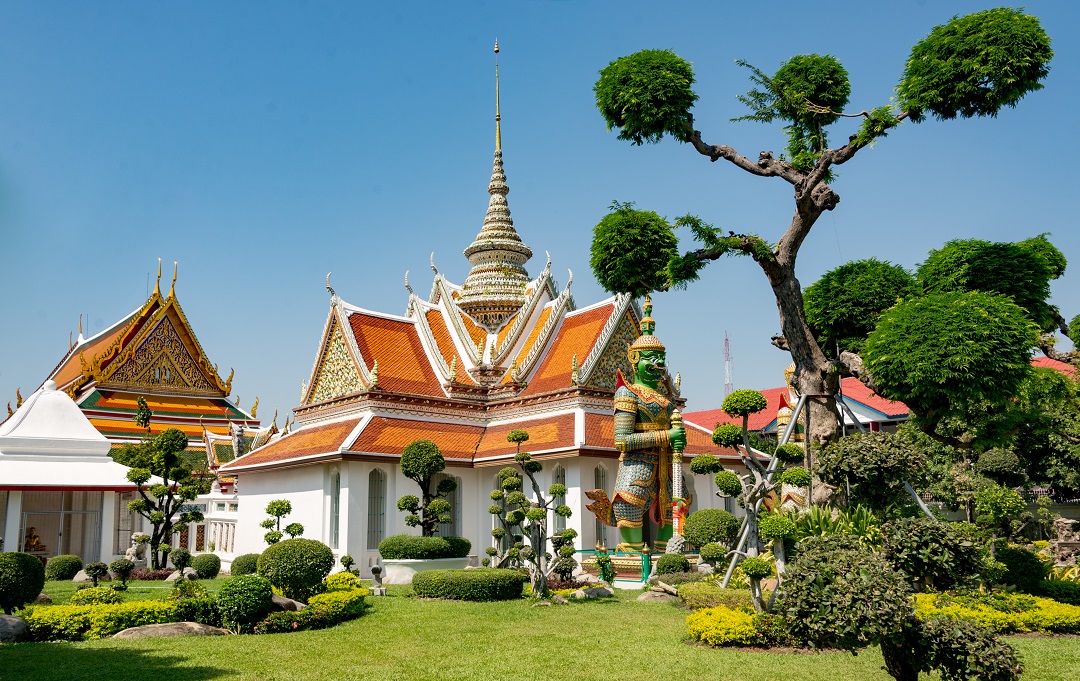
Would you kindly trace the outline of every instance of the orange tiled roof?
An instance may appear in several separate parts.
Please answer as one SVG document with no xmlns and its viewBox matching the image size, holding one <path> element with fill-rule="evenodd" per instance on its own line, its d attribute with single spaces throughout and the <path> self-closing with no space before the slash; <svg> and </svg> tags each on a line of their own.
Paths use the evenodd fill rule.
<svg viewBox="0 0 1080 681">
<path fill-rule="evenodd" d="M 99 432 L 106 436 L 137 439 L 142 437 L 146 431 L 129 418 L 117 419 L 99 418 L 90 414 L 87 419 Z M 174 428 L 179 430 L 192 440 L 203 440 L 203 428 L 198 422 L 192 423 L 182 423 L 157 420 L 152 419 L 150 425 L 151 435 L 156 435 L 169 429 Z M 206 430 L 218 434 L 226 434 L 228 430 L 228 425 L 214 426 L 207 425 Z"/>
<path fill-rule="evenodd" d="M 337 453 L 359 421 L 359 418 L 302 428 L 291 433 L 222 466 L 221 470 L 230 470 L 246 466 L 285 461 L 311 455 Z"/>
<path fill-rule="evenodd" d="M 530 380 L 527 388 L 522 394 L 526 396 L 557 389 L 570 387 L 570 381 L 572 370 L 572 357 L 576 354 L 579 362 L 583 362 L 597 341 L 605 323 L 614 311 L 614 304 L 607 304 L 582 312 L 567 315 L 557 336 L 548 351 L 539 369 Z"/>
<path fill-rule="evenodd" d="M 509 333 L 521 312 L 520 309 L 512 315 L 505 321 L 503 327 L 498 331 L 497 338 L 496 347 L 501 348 Z M 526 294 L 527 299 L 528 294 Z"/>
<path fill-rule="evenodd" d="M 717 445 L 711 441 L 711 433 L 707 433 L 691 426 L 685 428 L 687 439 L 687 444 L 684 450 L 684 455 L 694 455 L 707 453 L 722 457 L 728 456 L 737 458 L 737 453 L 731 449 L 721 451 Z"/>
<path fill-rule="evenodd" d="M 574 447 L 575 441 L 574 414 L 565 414 L 556 416 L 489 427 L 484 433 L 476 450 L 476 461 L 515 453 L 517 447 L 505 439 L 511 430 L 522 429 L 529 431 L 530 440 L 522 445 L 522 450 L 531 452 Z"/>
<path fill-rule="evenodd" d="M 1042 368 L 1047 368 L 1054 369 L 1067 376 L 1080 377 L 1080 367 L 1044 356 L 1035 356 L 1031 361 L 1032 366 Z"/>
<path fill-rule="evenodd" d="M 82 367 L 79 357 L 81 353 L 87 362 L 91 364 L 96 354 L 108 347 L 124 332 L 133 314 L 116 324 L 115 328 L 110 332 L 75 349 L 52 374 L 51 379 L 62 389 L 82 374 Z"/>
<path fill-rule="evenodd" d="M 441 311 L 437 309 L 425 311 L 425 318 L 435 340 L 439 352 L 449 366 L 456 357 L 458 370 L 456 376 L 456 380 L 461 383 L 474 384 L 476 383 L 464 368 L 464 365 L 460 356 L 457 352 L 450 331 L 446 324 Z"/>
<path fill-rule="evenodd" d="M 400 455 L 405 446 L 416 440 L 426 439 L 436 443 L 446 459 L 471 460 L 484 429 L 478 425 L 452 424 L 406 419 L 394 419 L 374 416 L 348 451 Z"/>
<path fill-rule="evenodd" d="M 587 413 L 585 415 L 585 445 L 589 447 L 597 447 L 614 449 L 614 419 L 613 415 L 606 415 Z"/>
<path fill-rule="evenodd" d="M 479 326 L 466 314 L 459 310 L 455 310 L 460 316 L 463 324 L 470 336 L 474 346 L 483 343 L 487 337 L 487 332 Z"/>
<path fill-rule="evenodd" d="M 243 418 L 241 414 L 225 404 L 223 400 L 182 396 L 140 395 L 133 392 L 121 392 L 113 390 L 99 390 L 99 397 L 90 408 L 97 409 L 114 409 L 134 412 L 137 408 L 137 398 L 143 396 L 148 406 L 154 414 L 183 416 L 182 415 L 213 417 L 224 417 Z"/>
<path fill-rule="evenodd" d="M 354 313 L 349 316 L 349 323 L 361 353 L 370 370 L 377 360 L 379 364 L 378 387 L 389 391 L 441 397 L 446 395 L 425 353 L 413 322 L 395 320 L 362 313 Z"/>
</svg>

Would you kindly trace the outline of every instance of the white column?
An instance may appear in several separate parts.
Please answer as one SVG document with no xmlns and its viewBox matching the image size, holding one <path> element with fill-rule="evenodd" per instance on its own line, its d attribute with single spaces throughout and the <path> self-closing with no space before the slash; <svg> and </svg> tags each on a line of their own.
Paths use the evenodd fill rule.
<svg viewBox="0 0 1080 681">
<path fill-rule="evenodd" d="M 100 561 L 109 564 L 113 559 L 114 554 L 115 522 L 117 495 L 116 491 L 103 491 L 100 534 L 101 535 L 100 550 Z"/>
<path fill-rule="evenodd" d="M 18 551 L 22 548 L 21 544 L 22 538 L 20 534 L 21 524 L 22 502 L 21 498 L 22 492 L 17 490 L 8 492 L 6 521 L 3 535 L 4 541 L 4 551 L 9 552 Z"/>
<path fill-rule="evenodd" d="M 337 550 L 339 557 L 351 552 L 349 548 L 350 508 L 350 495 L 352 483 L 350 474 L 352 466 L 349 462 L 342 461 L 339 468 L 339 485 L 337 506 L 338 514 L 338 546 Z"/>
</svg>

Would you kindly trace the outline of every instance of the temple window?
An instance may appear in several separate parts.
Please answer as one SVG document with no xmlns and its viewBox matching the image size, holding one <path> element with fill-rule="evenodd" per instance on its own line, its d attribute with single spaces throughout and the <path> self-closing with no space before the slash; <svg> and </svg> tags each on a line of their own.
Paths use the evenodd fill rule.
<svg viewBox="0 0 1080 681">
<path fill-rule="evenodd" d="M 330 547 L 336 550 L 339 546 L 340 495 L 340 471 L 334 470 L 331 476 L 331 483 L 330 500 L 331 504 L 330 519 Z"/>
<path fill-rule="evenodd" d="M 607 473 L 605 469 L 602 465 L 597 465 L 594 470 L 594 489 L 598 489 L 607 490 Z M 607 526 L 602 523 L 599 519 L 595 519 L 595 526 L 596 541 L 606 546 L 608 544 L 607 539 Z"/>
<path fill-rule="evenodd" d="M 376 468 L 369 473 L 368 488 L 367 537 L 367 550 L 372 551 L 377 549 L 378 545 L 385 537 L 386 525 L 385 504 L 387 479 L 385 473 L 380 469 Z"/>
</svg>

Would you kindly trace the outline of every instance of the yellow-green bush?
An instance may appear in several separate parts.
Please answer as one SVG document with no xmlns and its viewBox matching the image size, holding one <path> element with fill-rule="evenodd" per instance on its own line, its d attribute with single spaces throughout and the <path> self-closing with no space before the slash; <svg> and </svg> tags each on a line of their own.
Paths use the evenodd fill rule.
<svg viewBox="0 0 1080 681">
<path fill-rule="evenodd" d="M 750 593 L 747 589 L 721 588 L 719 583 L 709 582 L 692 582 L 678 586 L 678 595 L 684 606 L 694 610 L 724 606 L 733 609 L 744 610 L 750 613 L 753 609 Z"/>
<path fill-rule="evenodd" d="M 104 638 L 130 627 L 178 621 L 178 612 L 174 603 L 159 601 L 135 601 L 117 604 L 79 605 L 53 605 L 28 608 L 24 616 L 32 637 L 35 641 L 64 640 L 90 640 Z"/>
<path fill-rule="evenodd" d="M 1001 593 L 989 595 L 953 596 L 946 594 L 916 594 L 916 615 L 924 621 L 939 615 L 960 620 L 974 621 L 1002 634 L 1031 632 L 1080 634 L 1080 606 L 1063 604 L 1050 599 L 1018 594 Z"/>
<path fill-rule="evenodd" d="M 343 571 L 330 574 L 323 582 L 326 591 L 333 591 L 359 589 L 364 588 L 363 584 L 359 577 L 352 573 Z"/>
<path fill-rule="evenodd" d="M 324 610 L 334 619 L 339 621 L 356 617 L 363 613 L 365 606 L 365 590 L 358 589 L 330 591 L 310 597 L 308 601 L 308 608 Z"/>
<path fill-rule="evenodd" d="M 713 646 L 738 645 L 752 645 L 760 642 L 760 635 L 754 623 L 754 616 L 747 612 L 720 606 L 697 611 L 687 616 L 687 625 L 689 633 L 694 639 Z"/>
</svg>

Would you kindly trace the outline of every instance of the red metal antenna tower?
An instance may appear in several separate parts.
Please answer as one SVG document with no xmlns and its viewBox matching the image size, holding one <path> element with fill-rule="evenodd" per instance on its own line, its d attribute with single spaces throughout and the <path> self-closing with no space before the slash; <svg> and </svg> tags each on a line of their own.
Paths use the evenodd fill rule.
<svg viewBox="0 0 1080 681">
<path fill-rule="evenodd" d="M 724 349 L 725 369 L 725 373 L 724 396 L 726 397 L 731 394 L 733 390 L 732 373 L 732 363 L 730 347 L 730 343 L 727 332 L 725 331 Z"/>
</svg>

